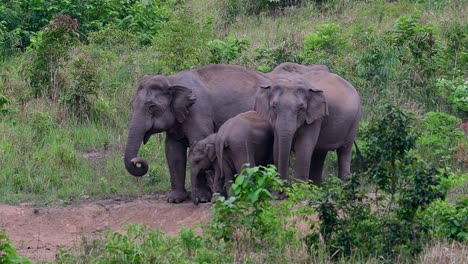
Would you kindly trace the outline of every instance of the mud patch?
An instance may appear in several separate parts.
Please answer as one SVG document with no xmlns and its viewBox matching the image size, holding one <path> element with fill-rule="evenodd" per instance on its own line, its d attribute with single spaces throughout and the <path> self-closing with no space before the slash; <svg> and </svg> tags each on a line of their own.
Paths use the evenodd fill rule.
<svg viewBox="0 0 468 264">
<path fill-rule="evenodd" d="M 92 239 L 102 236 L 107 229 L 121 231 L 126 224 L 133 223 L 141 223 L 153 229 L 158 229 L 168 235 L 176 235 L 182 228 L 195 226 L 209 221 L 211 204 L 201 204 L 197 207 L 190 202 L 179 204 L 168 204 L 161 196 L 155 197 L 144 196 L 136 198 L 126 198 L 118 197 L 110 199 L 89 202 L 63 207 L 48 207 L 42 208 L 23 206 L 0 205 L 0 228 L 5 228 L 17 248 L 19 254 L 35 261 L 43 260 L 52 261 L 59 247 L 75 248 L 79 247 L 83 236 Z"/>
</svg>

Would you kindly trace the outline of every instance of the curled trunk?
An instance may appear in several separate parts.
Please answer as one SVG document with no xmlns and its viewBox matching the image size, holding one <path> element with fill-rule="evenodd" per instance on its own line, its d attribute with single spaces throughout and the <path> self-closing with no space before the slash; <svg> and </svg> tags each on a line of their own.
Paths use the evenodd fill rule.
<svg viewBox="0 0 468 264">
<path fill-rule="evenodd" d="M 131 126 L 130 124 L 128 139 L 125 150 L 124 159 L 125 166 L 128 172 L 134 176 L 138 176 L 137 177 L 145 175 L 148 171 L 148 164 L 146 160 L 142 158 L 138 157 L 138 153 L 140 145 L 143 141 L 143 136 L 144 138 L 145 131 L 144 127 L 137 125 L 135 121 L 132 121 Z"/>
</svg>

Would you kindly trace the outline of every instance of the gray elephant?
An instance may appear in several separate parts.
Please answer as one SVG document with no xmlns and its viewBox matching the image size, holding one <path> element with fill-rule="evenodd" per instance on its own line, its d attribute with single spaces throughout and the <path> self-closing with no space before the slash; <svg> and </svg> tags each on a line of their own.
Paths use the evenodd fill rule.
<svg viewBox="0 0 468 264">
<path fill-rule="evenodd" d="M 273 146 L 273 129 L 269 121 L 261 117 L 254 111 L 249 111 L 240 114 L 230 119 L 223 124 L 217 133 L 212 134 L 204 139 L 195 143 L 191 148 L 189 154 L 189 159 L 191 167 L 191 172 L 192 188 L 196 187 L 199 180 L 204 177 L 204 171 L 214 167 L 213 191 L 224 194 L 224 190 L 229 191 L 233 181 L 234 175 L 240 173 L 244 165 L 247 164 L 251 167 L 259 165 L 267 165 L 273 162 L 272 152 Z M 196 205 L 200 202 L 198 199 L 199 195 L 195 195 L 193 201 Z"/>
<path fill-rule="evenodd" d="M 331 72 L 328 66 L 321 64 L 302 65 L 296 63 L 286 62 L 277 66 L 270 72 L 267 74 L 272 75 L 290 73 L 304 74 L 305 73 L 312 71 L 324 71 Z"/>
<path fill-rule="evenodd" d="M 324 161 L 328 151 L 337 151 L 339 167 L 338 177 L 345 178 L 350 172 L 350 168 L 352 148 L 357 132 L 361 114 L 361 106 L 360 97 L 352 85 L 339 76 L 328 71 L 312 71 L 298 73 L 287 71 L 276 70 L 266 74 L 272 81 L 272 85 L 259 90 L 256 102 L 255 109 L 262 117 L 269 118 L 274 128 L 274 161 L 282 178 L 289 180 L 288 170 L 291 150 L 296 154 L 294 173 L 296 178 L 304 181 L 310 179 L 316 184 L 320 185 Z"/>
<path fill-rule="evenodd" d="M 197 69 L 181 72 L 171 76 L 155 75 L 144 76 L 141 81 L 132 102 L 132 115 L 129 126 L 128 140 L 125 148 L 124 161 L 127 171 L 134 176 L 142 176 L 148 172 L 148 163 L 142 158 L 138 157 L 138 151 L 141 143 L 146 143 L 152 134 L 166 131 L 165 152 L 171 178 L 171 190 L 168 195 L 168 202 L 179 203 L 185 200 L 188 194 L 185 188 L 185 177 L 187 157 L 187 148 L 195 142 L 217 131 L 226 120 L 239 114 L 253 109 L 255 100 L 255 94 L 259 87 L 267 86 L 269 82 L 262 74 L 244 68 L 240 66 L 219 64 L 201 67 Z M 211 200 L 211 194 L 204 181 L 199 181 L 196 192 L 200 201 L 205 202 Z"/>
</svg>

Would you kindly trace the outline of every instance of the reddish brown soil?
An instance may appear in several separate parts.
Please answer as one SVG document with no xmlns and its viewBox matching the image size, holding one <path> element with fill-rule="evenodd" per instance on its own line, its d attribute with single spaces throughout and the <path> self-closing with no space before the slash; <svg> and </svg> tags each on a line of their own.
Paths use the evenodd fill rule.
<svg viewBox="0 0 468 264">
<path fill-rule="evenodd" d="M 32 207 L 27 205 L 13 206 L 0 204 L 0 228 L 6 228 L 20 255 L 28 257 L 35 261 L 44 260 L 53 261 L 57 250 L 61 246 L 77 249 L 80 245 L 82 237 L 87 237 L 91 240 L 101 236 L 106 229 L 121 231 L 127 223 L 141 223 L 153 229 L 158 229 L 169 235 L 176 235 L 181 228 L 196 226 L 209 220 L 211 204 L 201 204 L 196 206 L 190 202 L 179 204 L 169 204 L 160 196 L 131 198 L 117 197 L 116 198 L 82 203 L 65 207 Z"/>
</svg>

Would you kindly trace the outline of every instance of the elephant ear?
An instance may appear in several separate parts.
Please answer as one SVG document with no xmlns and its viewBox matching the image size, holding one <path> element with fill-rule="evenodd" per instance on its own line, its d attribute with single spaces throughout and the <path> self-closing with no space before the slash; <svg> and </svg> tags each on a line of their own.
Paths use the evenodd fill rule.
<svg viewBox="0 0 468 264">
<path fill-rule="evenodd" d="M 271 84 L 269 83 L 262 83 L 257 91 L 255 101 L 254 109 L 261 117 L 265 119 L 270 120 L 269 107 L 271 92 Z"/>
<path fill-rule="evenodd" d="M 187 117 L 189 113 L 189 109 L 194 103 L 196 99 L 192 92 L 192 90 L 184 86 L 176 85 L 168 87 L 170 92 L 171 90 L 172 95 L 172 99 L 171 106 L 178 122 L 182 123 Z"/>
<path fill-rule="evenodd" d="M 213 163 L 215 161 L 216 155 L 215 148 L 214 144 L 210 143 L 207 143 L 205 147 L 205 152 L 209 160 L 209 161 Z"/>
<path fill-rule="evenodd" d="M 308 102 L 308 106 L 306 112 L 306 123 L 309 124 L 313 123 L 314 121 L 329 115 L 328 114 L 328 105 L 325 97 L 322 90 L 315 87 L 309 87 L 308 91 L 310 95 Z"/>
</svg>

